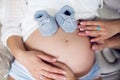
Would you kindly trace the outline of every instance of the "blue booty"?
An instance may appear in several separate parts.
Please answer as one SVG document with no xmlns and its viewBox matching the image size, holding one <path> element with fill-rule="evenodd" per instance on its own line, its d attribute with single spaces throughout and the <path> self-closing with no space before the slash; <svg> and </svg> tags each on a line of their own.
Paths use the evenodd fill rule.
<svg viewBox="0 0 120 80">
<path fill-rule="evenodd" d="M 46 11 L 42 10 L 38 11 L 37 10 L 34 16 L 35 21 L 38 23 L 39 29 L 40 32 L 42 36 L 51 36 L 58 30 L 58 26 L 55 20 L 56 19 L 49 15 L 48 14 Z"/>
<path fill-rule="evenodd" d="M 75 19 L 75 12 L 73 8 L 67 5 L 65 6 L 57 12 L 56 16 L 56 20 L 58 24 L 66 33 L 70 33 L 74 32 L 77 28 L 77 23 Z"/>
</svg>

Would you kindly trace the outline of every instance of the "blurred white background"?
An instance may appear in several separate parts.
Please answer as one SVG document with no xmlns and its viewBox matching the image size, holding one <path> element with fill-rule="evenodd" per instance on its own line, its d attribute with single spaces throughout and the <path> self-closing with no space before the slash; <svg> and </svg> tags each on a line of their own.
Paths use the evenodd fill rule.
<svg viewBox="0 0 120 80">
<path fill-rule="evenodd" d="M 5 0 L 0 0 L 0 22 L 3 15 L 4 7 L 4 1 L 7 1 Z"/>
<path fill-rule="evenodd" d="M 1 15 L 2 11 L 2 0 L 0 0 L 0 20 L 1 22 L 1 18 L 2 14 Z"/>
<path fill-rule="evenodd" d="M 0 0 L 0 21 L 1 19 L 1 6 L 2 8 L 1 4 L 2 6 L 2 1 Z"/>
</svg>

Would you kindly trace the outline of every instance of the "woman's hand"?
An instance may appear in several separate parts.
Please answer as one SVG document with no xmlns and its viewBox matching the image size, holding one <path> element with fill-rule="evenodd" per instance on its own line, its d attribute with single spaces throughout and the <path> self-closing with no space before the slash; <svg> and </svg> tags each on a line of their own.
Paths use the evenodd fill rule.
<svg viewBox="0 0 120 80">
<path fill-rule="evenodd" d="M 67 65 L 60 62 L 57 62 L 53 63 L 53 65 L 62 69 L 66 71 L 66 74 L 64 74 L 65 78 L 62 80 L 78 80 L 74 73 L 72 71 Z"/>
<path fill-rule="evenodd" d="M 88 36 L 95 37 L 91 39 L 91 42 L 95 42 L 102 41 L 111 37 L 116 34 L 120 32 L 120 20 L 115 20 L 117 21 L 86 21 L 80 22 L 80 25 L 78 27 L 80 31 L 78 34 L 78 35 L 83 36 Z"/>
<path fill-rule="evenodd" d="M 66 72 L 62 69 L 52 66 L 49 64 L 47 63 L 52 63 L 56 62 L 56 59 L 42 52 L 34 51 L 23 51 L 22 55 L 23 54 L 25 54 L 18 59 L 17 57 L 17 60 L 24 65 L 36 80 L 40 80 L 40 76 L 42 75 L 43 80 L 50 80 L 54 79 L 57 80 L 55 79 L 63 80 L 64 76 L 62 75 L 56 75 L 59 74 L 65 74 Z M 53 79 L 50 79 L 51 78 Z"/>
<path fill-rule="evenodd" d="M 32 75 L 36 80 L 40 80 L 41 75 L 43 75 L 43 79 L 46 80 L 51 80 L 50 78 L 57 80 L 56 79 L 62 80 L 60 79 L 63 78 L 61 79 L 63 80 L 64 76 L 55 74 L 54 73 L 64 74 L 67 73 L 63 70 L 59 68 L 57 68 L 53 66 L 52 66 L 49 64 L 47 63 L 52 63 L 56 62 L 56 59 L 44 53 L 39 51 L 40 52 L 36 51 L 26 51 L 26 50 L 22 37 L 18 36 L 14 36 L 16 35 L 9 37 L 7 41 L 7 44 L 10 50 L 10 51 L 17 61 L 19 62 L 26 67 L 26 68 Z"/>
</svg>

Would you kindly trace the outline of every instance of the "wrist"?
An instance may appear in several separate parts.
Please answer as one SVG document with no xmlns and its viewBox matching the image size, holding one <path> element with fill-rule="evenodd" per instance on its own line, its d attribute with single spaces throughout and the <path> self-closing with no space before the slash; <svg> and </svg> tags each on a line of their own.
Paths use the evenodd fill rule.
<svg viewBox="0 0 120 80">
<path fill-rule="evenodd" d="M 26 50 L 20 49 L 16 49 L 14 52 L 14 56 L 16 60 L 19 60 L 23 58 L 21 57 L 24 57 L 26 53 Z"/>
<path fill-rule="evenodd" d="M 115 30 L 116 28 L 116 34 L 120 33 L 120 20 L 116 21 L 113 22 L 114 28 Z"/>
<path fill-rule="evenodd" d="M 74 74 L 72 75 L 70 76 L 72 76 L 72 80 L 78 80 L 77 76 Z"/>
<path fill-rule="evenodd" d="M 104 47 L 111 48 L 115 48 L 115 49 L 119 47 L 118 45 L 120 44 L 117 42 L 120 42 L 115 39 L 117 37 L 113 37 L 111 38 L 106 40 L 105 43 L 106 46 Z"/>
</svg>

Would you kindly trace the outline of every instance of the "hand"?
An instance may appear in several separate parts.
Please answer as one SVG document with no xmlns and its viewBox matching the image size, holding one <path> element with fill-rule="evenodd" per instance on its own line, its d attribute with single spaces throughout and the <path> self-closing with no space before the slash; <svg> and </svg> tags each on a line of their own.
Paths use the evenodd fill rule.
<svg viewBox="0 0 120 80">
<path fill-rule="evenodd" d="M 120 49 L 120 34 L 118 34 L 110 38 L 103 41 L 98 41 L 98 42 L 93 44 L 92 47 L 93 50 L 103 50 L 105 48 L 109 48 Z"/>
<path fill-rule="evenodd" d="M 103 40 L 105 41 L 99 41 L 95 43 L 92 44 L 92 49 L 95 50 L 99 50 L 100 51 L 107 47 L 108 47 L 107 44 L 107 40 Z"/>
<path fill-rule="evenodd" d="M 58 75 L 54 73 L 63 74 L 65 73 L 65 71 L 59 68 L 54 67 L 49 64 L 48 64 L 45 62 L 53 63 L 57 60 L 56 59 L 50 56 L 49 56 L 46 54 L 42 52 L 32 51 L 24 51 L 24 55 L 17 60 L 24 65 L 36 80 L 40 80 L 40 75 L 43 75 L 43 80 L 49 80 L 56 79 L 54 80 L 58 79 L 61 80 L 65 77 L 62 75 Z M 50 79 L 51 78 L 53 79 Z"/>
<path fill-rule="evenodd" d="M 92 42 L 102 41 L 111 37 L 116 34 L 120 32 L 120 20 L 116 21 L 84 21 L 79 23 L 82 24 L 78 26 L 78 27 L 80 31 L 78 34 L 78 35 L 83 36 L 89 36 L 94 37 L 96 38 L 92 38 L 91 41 Z M 98 28 L 101 30 L 97 30 L 97 26 L 101 26 Z"/>
<path fill-rule="evenodd" d="M 57 62 L 53 63 L 53 65 L 62 69 L 66 71 L 66 74 L 64 74 L 65 78 L 64 80 L 77 80 L 77 78 L 70 68 L 66 65 L 60 62 Z"/>
</svg>

